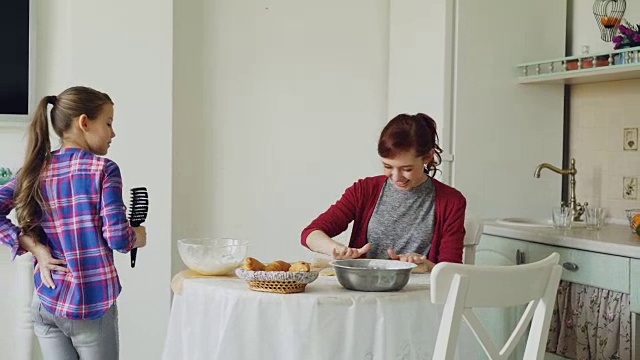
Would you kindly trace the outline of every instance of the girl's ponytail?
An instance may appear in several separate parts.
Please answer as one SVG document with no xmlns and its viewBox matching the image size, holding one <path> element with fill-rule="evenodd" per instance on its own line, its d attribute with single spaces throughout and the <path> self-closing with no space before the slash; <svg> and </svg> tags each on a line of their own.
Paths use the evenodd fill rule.
<svg viewBox="0 0 640 360">
<path fill-rule="evenodd" d="M 439 138 L 437 132 L 437 125 L 434 119 L 427 115 L 422 113 L 419 113 L 415 115 L 420 118 L 424 123 L 430 132 L 429 140 L 432 145 L 432 149 L 434 150 L 434 154 L 433 158 L 429 163 L 425 165 L 425 171 L 431 176 L 435 176 L 436 172 L 438 171 L 437 167 L 441 162 L 441 154 L 443 151 L 439 144 Z"/>
<path fill-rule="evenodd" d="M 24 165 L 17 174 L 17 185 L 14 194 L 14 200 L 18 223 L 23 233 L 35 237 L 36 233 L 35 229 L 40 223 L 42 212 L 45 206 L 40 187 L 40 177 L 48 162 L 51 150 L 51 144 L 49 135 L 48 104 L 56 105 L 57 99 L 55 96 L 47 96 L 40 100 L 36 110 L 35 115 L 29 127 L 28 134 L 28 142 Z"/>
</svg>

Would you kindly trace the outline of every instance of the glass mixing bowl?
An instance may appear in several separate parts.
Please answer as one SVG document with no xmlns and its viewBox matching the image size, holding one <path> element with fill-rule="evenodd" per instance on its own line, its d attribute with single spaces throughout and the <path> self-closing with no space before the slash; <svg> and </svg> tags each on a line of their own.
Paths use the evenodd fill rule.
<svg viewBox="0 0 640 360">
<path fill-rule="evenodd" d="M 178 251 L 182 260 L 188 268 L 202 275 L 224 275 L 232 273 L 241 263 L 246 256 L 249 243 L 248 241 L 228 238 L 199 238 L 195 239 L 184 239 L 178 240 Z"/>
</svg>

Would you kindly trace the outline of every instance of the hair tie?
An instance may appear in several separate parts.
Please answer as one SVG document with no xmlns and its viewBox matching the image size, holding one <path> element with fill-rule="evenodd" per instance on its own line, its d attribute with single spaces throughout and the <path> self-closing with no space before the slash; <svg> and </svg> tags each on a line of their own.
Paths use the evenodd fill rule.
<svg viewBox="0 0 640 360">
<path fill-rule="evenodd" d="M 48 96 L 47 98 L 47 102 L 52 105 L 55 105 L 57 101 L 57 96 L 53 95 L 52 96 Z"/>
</svg>

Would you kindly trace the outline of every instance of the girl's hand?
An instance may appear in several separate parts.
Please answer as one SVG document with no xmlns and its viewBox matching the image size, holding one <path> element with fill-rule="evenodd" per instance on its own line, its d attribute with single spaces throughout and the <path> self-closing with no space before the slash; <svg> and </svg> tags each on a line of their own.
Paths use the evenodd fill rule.
<svg viewBox="0 0 640 360">
<path fill-rule="evenodd" d="M 146 246 L 147 240 L 147 238 L 146 227 L 142 226 L 138 226 L 140 227 L 135 227 L 133 228 L 134 232 L 136 235 L 136 241 L 134 245 L 134 248 L 140 248 Z"/>
<path fill-rule="evenodd" d="M 387 250 L 389 255 L 392 260 L 397 260 L 405 262 L 413 263 L 418 265 L 418 272 L 430 272 L 435 265 L 435 264 L 428 260 L 426 256 L 415 253 L 402 254 L 398 254 L 391 248 Z"/>
<path fill-rule="evenodd" d="M 43 284 L 49 288 L 55 288 L 55 284 L 52 278 L 51 273 L 52 270 L 60 271 L 64 272 L 68 272 L 69 270 L 65 265 L 67 264 L 65 260 L 56 259 L 52 257 L 49 249 L 45 245 L 39 244 L 32 250 L 32 254 L 37 258 L 37 264 L 35 268 L 35 272 L 40 271 L 40 276 Z"/>
<path fill-rule="evenodd" d="M 350 248 L 343 245 L 339 245 L 334 248 L 332 252 L 332 257 L 337 260 L 346 259 L 353 259 L 358 258 L 368 252 L 371 248 L 371 244 L 367 242 L 367 244 L 360 248 Z"/>
</svg>

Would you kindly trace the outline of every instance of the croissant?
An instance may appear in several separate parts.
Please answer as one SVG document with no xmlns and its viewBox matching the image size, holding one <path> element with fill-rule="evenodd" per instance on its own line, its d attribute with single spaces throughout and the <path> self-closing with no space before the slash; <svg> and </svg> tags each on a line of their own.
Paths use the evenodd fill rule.
<svg viewBox="0 0 640 360">
<path fill-rule="evenodd" d="M 265 271 L 288 271 L 291 265 L 291 264 L 288 263 L 282 260 L 277 260 L 266 265 L 265 267 Z"/>
<path fill-rule="evenodd" d="M 311 268 L 310 264 L 306 262 L 302 261 L 298 261 L 298 262 L 293 263 L 289 269 L 290 272 L 309 272 Z"/>
<path fill-rule="evenodd" d="M 265 269 L 265 265 L 256 259 L 251 257 L 246 257 L 243 262 L 242 267 L 244 270 L 255 271 L 264 271 Z"/>
</svg>

